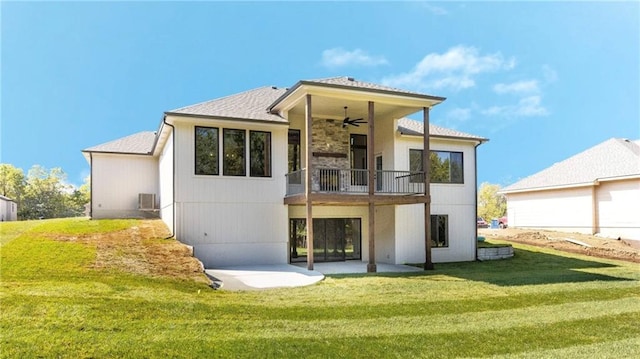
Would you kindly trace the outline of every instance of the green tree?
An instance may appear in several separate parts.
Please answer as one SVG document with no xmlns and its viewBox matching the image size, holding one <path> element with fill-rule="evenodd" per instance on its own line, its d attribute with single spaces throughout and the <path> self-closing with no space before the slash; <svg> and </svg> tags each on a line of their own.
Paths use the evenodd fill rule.
<svg viewBox="0 0 640 359">
<path fill-rule="evenodd" d="M 503 195 L 498 193 L 501 189 L 501 185 L 482 182 L 478 191 L 478 207 L 477 211 L 479 216 L 482 217 L 488 221 L 492 219 L 499 218 L 505 215 L 506 211 L 506 199 Z"/>
<path fill-rule="evenodd" d="M 26 181 L 26 186 L 22 200 L 18 209 L 18 215 L 20 219 L 54 218 L 70 216 L 67 208 L 67 196 L 72 191 L 71 186 L 65 184 L 66 175 L 61 168 L 53 168 L 48 172 L 43 166 L 35 165 L 29 170 Z"/>
<path fill-rule="evenodd" d="M 22 169 L 14 167 L 12 164 L 0 164 L 0 195 L 7 197 L 14 200 L 19 203 L 26 184 L 24 174 Z"/>
</svg>

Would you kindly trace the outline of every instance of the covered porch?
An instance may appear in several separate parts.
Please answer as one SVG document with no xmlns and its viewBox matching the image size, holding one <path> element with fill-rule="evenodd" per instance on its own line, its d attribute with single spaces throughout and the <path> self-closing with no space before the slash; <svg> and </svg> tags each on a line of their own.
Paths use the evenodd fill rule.
<svg viewBox="0 0 640 359">
<path fill-rule="evenodd" d="M 285 204 L 306 206 L 307 246 L 313 249 L 313 205 L 367 205 L 369 209 L 368 231 L 369 261 L 367 268 L 369 272 L 377 271 L 375 256 L 375 205 L 410 204 L 421 203 L 425 205 L 425 248 L 426 254 L 425 269 L 432 268 L 430 242 L 430 214 L 429 171 L 410 171 L 407 165 L 398 169 L 394 159 L 394 150 L 397 119 L 422 111 L 424 125 L 423 148 L 429 149 L 429 112 L 432 107 L 442 102 L 444 98 L 406 91 L 347 78 L 334 78 L 324 80 L 300 81 L 273 103 L 269 110 L 288 119 L 290 124 L 289 137 L 289 172 L 286 176 Z M 313 250 L 307 250 L 307 263 L 309 271 L 314 268 Z M 429 169 L 429 156 L 423 156 L 422 169 Z"/>
</svg>

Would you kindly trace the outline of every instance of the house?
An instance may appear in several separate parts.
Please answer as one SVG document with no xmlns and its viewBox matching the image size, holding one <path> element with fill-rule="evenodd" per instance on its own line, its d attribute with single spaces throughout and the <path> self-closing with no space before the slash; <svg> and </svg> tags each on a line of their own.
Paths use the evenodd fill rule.
<svg viewBox="0 0 640 359">
<path fill-rule="evenodd" d="M 476 148 L 487 139 L 429 124 L 430 110 L 445 98 L 398 89 L 345 77 L 302 81 L 289 88 L 263 87 L 166 112 L 157 132 L 143 132 L 83 150 L 91 166 L 91 218 L 140 217 L 160 216 L 178 240 L 193 247 L 195 256 L 208 268 L 247 264 L 275 264 L 305 262 L 310 270 L 315 262 L 355 260 L 366 262 L 368 271 L 376 271 L 376 263 L 425 263 L 428 269 L 434 262 L 471 261 L 476 258 Z M 406 119 L 406 115 L 422 112 L 423 122 Z M 430 156 L 423 156 L 423 148 L 431 148 Z"/>
<path fill-rule="evenodd" d="M 0 221 L 17 221 L 17 203 L 13 200 L 7 197 L 0 195 Z"/>
<path fill-rule="evenodd" d="M 612 138 L 507 187 L 502 190 L 507 199 L 507 209 L 510 227 L 541 228 L 567 232 L 573 232 L 589 234 L 600 234 L 607 237 L 640 240 L 640 141 L 631 141 L 626 139 Z"/>
</svg>

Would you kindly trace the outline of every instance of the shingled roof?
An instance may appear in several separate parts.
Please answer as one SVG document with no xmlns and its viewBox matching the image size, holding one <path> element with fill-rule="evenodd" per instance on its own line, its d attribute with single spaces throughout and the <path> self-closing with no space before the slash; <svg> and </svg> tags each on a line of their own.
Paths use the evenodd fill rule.
<svg viewBox="0 0 640 359">
<path fill-rule="evenodd" d="M 273 114 L 267 111 L 267 108 L 277 99 L 285 93 L 286 89 L 273 87 L 262 87 L 229 96 L 208 101 L 180 108 L 166 112 L 167 115 L 181 115 L 211 117 L 242 120 L 252 120 L 283 123 L 285 124 L 289 122 L 277 114 Z"/>
<path fill-rule="evenodd" d="M 586 184 L 591 184 L 598 180 L 614 179 L 614 178 L 640 175 L 640 141 L 634 141 L 618 138 L 613 138 L 608 140 L 549 167 L 531 176 L 525 178 L 503 189 L 504 193 L 546 189 L 555 187 Z"/>
<path fill-rule="evenodd" d="M 429 131 L 430 137 L 457 138 L 475 140 L 483 142 L 488 141 L 488 139 L 456 130 L 446 128 L 430 123 L 429 126 Z M 424 132 L 424 126 L 423 122 L 413 120 L 406 118 L 398 119 L 398 130 L 401 134 L 408 135 L 422 136 Z"/>
<path fill-rule="evenodd" d="M 351 88 L 358 89 L 379 91 L 421 96 L 443 100 L 446 98 L 406 90 L 387 86 L 379 84 L 356 80 L 355 78 L 344 76 L 340 77 L 335 77 L 311 80 L 304 80 L 300 82 L 309 84 L 313 83 L 331 86 Z"/>
<path fill-rule="evenodd" d="M 119 153 L 128 154 L 135 154 L 146 155 L 151 154 L 156 137 L 156 133 L 151 131 L 144 131 L 118 139 L 98 145 L 88 148 L 82 151 L 83 152 Z"/>
</svg>

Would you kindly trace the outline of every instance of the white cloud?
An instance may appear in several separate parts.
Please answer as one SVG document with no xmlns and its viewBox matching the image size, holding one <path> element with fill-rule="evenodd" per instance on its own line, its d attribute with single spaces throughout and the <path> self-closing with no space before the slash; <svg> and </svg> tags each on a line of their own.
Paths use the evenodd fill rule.
<svg viewBox="0 0 640 359">
<path fill-rule="evenodd" d="M 471 114 L 471 109 L 467 108 L 455 108 L 447 112 L 446 117 L 449 119 L 455 120 L 456 121 L 463 122 L 469 119 Z"/>
<path fill-rule="evenodd" d="M 543 65 L 542 69 L 544 78 L 547 84 L 548 83 L 552 83 L 556 81 L 558 77 L 557 72 L 548 65 Z"/>
<path fill-rule="evenodd" d="M 537 80 L 529 80 L 525 81 L 520 81 L 507 84 L 503 83 L 499 83 L 493 86 L 493 90 L 498 94 L 513 93 L 538 93 L 540 89 Z"/>
<path fill-rule="evenodd" d="M 382 56 L 372 56 L 360 49 L 356 49 L 352 51 L 345 50 L 341 48 L 333 48 L 331 49 L 323 50 L 321 64 L 326 67 L 332 68 L 350 66 L 375 66 L 388 64 L 388 61 Z"/>
<path fill-rule="evenodd" d="M 449 13 L 445 8 L 427 3 L 421 3 L 424 9 L 425 8 L 426 9 L 431 13 L 435 15 L 446 15 Z"/>
<path fill-rule="evenodd" d="M 481 111 L 482 114 L 488 116 L 515 117 L 522 117 L 545 116 L 549 114 L 548 110 L 541 104 L 542 100 L 541 96 L 537 95 L 522 98 L 516 105 L 498 106 L 493 106 Z"/>
<path fill-rule="evenodd" d="M 505 59 L 501 53 L 487 54 L 482 54 L 474 47 L 460 45 L 449 49 L 444 54 L 432 53 L 427 55 L 409 72 L 384 78 L 382 82 L 386 85 L 407 88 L 450 89 L 456 91 L 476 86 L 474 77 L 483 73 L 512 69 L 515 65 L 515 58 Z"/>
</svg>

